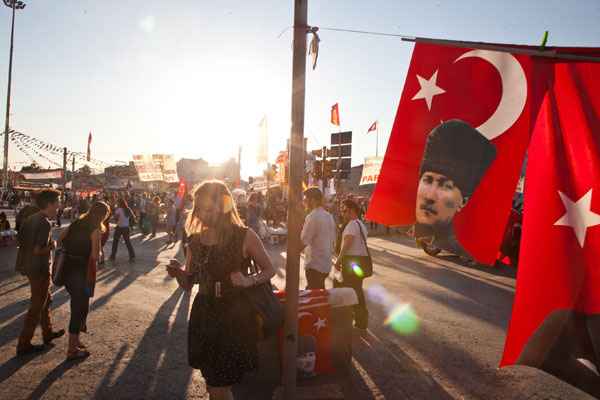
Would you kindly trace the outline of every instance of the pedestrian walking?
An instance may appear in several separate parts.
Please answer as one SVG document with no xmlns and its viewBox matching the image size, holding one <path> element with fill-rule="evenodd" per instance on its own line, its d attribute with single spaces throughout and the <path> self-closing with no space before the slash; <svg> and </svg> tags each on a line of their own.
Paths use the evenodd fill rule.
<svg viewBox="0 0 600 400">
<path fill-rule="evenodd" d="M 19 356 L 41 351 L 55 339 L 64 335 L 65 330 L 53 331 L 50 314 L 51 295 L 49 291 L 50 279 L 50 254 L 55 247 L 54 242 L 51 238 L 51 219 L 55 218 L 59 203 L 59 191 L 47 189 L 41 191 L 36 197 L 37 207 L 41 210 L 22 222 L 18 237 L 19 249 L 17 255 L 16 270 L 28 278 L 31 291 L 30 306 L 25 318 L 25 322 L 18 341 L 17 352 Z M 31 343 L 36 327 L 41 323 L 44 345 L 35 345 Z"/>
<path fill-rule="evenodd" d="M 64 232 L 60 240 L 66 254 L 64 265 L 65 276 L 64 277 L 65 287 L 70 296 L 70 310 L 71 314 L 68 331 L 69 335 L 67 354 L 67 360 L 74 360 L 88 357 L 90 354 L 80 340 L 80 332 L 87 332 L 87 317 L 89 310 L 89 299 L 93 296 L 96 273 L 96 268 L 100 255 L 102 231 L 104 227 L 103 223 L 109 216 L 110 210 L 107 204 L 103 202 L 96 202 L 91 205 L 90 210 L 69 226 Z"/>
<path fill-rule="evenodd" d="M 11 229 L 10 222 L 9 222 L 5 213 L 6 212 L 0 212 L 0 232 L 3 231 L 7 231 Z"/>
<path fill-rule="evenodd" d="M 168 243 L 175 243 L 177 240 L 177 230 L 176 232 L 177 224 L 177 211 L 173 200 L 169 199 L 168 202 L 167 211 L 166 226 L 168 237 Z"/>
<path fill-rule="evenodd" d="M 102 223 L 103 227 L 101 230 L 101 234 L 100 255 L 100 259 L 99 264 L 103 265 L 105 262 L 105 246 L 110 236 L 110 222 L 109 224 L 111 213 L 110 206 L 105 203 L 109 209 L 108 215 Z"/>
<path fill-rule="evenodd" d="M 250 228 L 256 233 L 260 232 L 259 231 L 259 210 L 258 197 L 258 193 L 254 192 L 250 194 L 248 200 L 246 214 L 246 225 Z"/>
<path fill-rule="evenodd" d="M 342 273 L 342 281 L 341 286 L 353 288 L 357 294 L 358 304 L 354 306 L 354 315 L 355 327 L 361 329 L 367 329 L 369 312 L 366 305 L 363 287 L 363 272 L 355 269 L 360 267 L 360 262 L 356 262 L 356 267 L 351 266 L 352 262 L 369 256 L 366 240 L 368 233 L 367 229 L 360 219 L 360 208 L 354 200 L 347 199 L 341 202 L 340 212 L 346 224 L 342 234 L 342 241 L 341 248 L 337 257 L 335 268 Z"/>
<path fill-rule="evenodd" d="M 325 289 L 325 280 L 328 276 L 331 270 L 336 238 L 336 225 L 332 215 L 323 208 L 323 195 L 320 189 L 314 187 L 310 187 L 304 193 L 304 203 L 305 207 L 309 212 L 305 219 L 304 225 L 301 234 L 301 239 L 304 247 L 305 257 L 305 274 L 307 282 L 307 289 Z"/>
<path fill-rule="evenodd" d="M 190 238 L 184 271 L 178 262 L 173 259 L 168 270 L 170 275 L 175 276 L 182 287 L 189 291 L 194 284 L 199 284 L 199 290 L 193 302 L 189 322 L 188 345 L 188 359 L 191 367 L 200 370 L 205 380 L 211 400 L 234 399 L 230 388 L 241 381 L 244 374 L 257 368 L 258 315 L 252 305 L 243 294 L 243 289 L 268 282 L 275 275 L 275 270 L 257 234 L 244 226 L 237 212 L 233 198 L 225 184 L 219 181 L 209 181 L 202 183 L 195 192 L 193 210 L 187 221 L 186 229 Z M 260 272 L 256 275 L 250 276 L 244 274 L 250 267 L 252 259 Z"/>
<path fill-rule="evenodd" d="M 117 201 L 118 206 L 114 213 L 117 225 L 114 232 L 110 261 L 115 261 L 119 243 L 121 236 L 123 238 L 128 251 L 130 262 L 134 262 L 136 256 L 130 240 L 130 222 L 134 220 L 134 216 L 126 201 L 122 198 Z"/>
<path fill-rule="evenodd" d="M 150 222 L 152 231 L 151 236 L 152 238 L 156 236 L 156 232 L 159 220 L 160 206 L 161 199 L 156 195 L 147 205 L 146 214 Z"/>
</svg>

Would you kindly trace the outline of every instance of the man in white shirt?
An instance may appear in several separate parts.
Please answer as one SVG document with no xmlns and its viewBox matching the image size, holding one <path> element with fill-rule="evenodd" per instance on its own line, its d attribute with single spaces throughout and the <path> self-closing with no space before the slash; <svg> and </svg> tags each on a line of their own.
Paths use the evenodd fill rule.
<svg viewBox="0 0 600 400">
<path fill-rule="evenodd" d="M 311 187 L 304 192 L 304 202 L 305 206 L 310 212 L 305 219 L 301 237 L 305 252 L 305 274 L 307 282 L 307 289 L 325 289 L 325 280 L 331 271 L 332 263 L 332 259 L 336 238 L 336 227 L 332 216 L 323 207 L 323 195 L 320 189 L 315 187 Z"/>
<path fill-rule="evenodd" d="M 344 257 L 366 257 L 370 255 L 368 254 L 366 240 L 368 232 L 364 224 L 359 218 L 360 212 L 360 208 L 354 200 L 347 199 L 342 202 L 340 209 L 341 214 L 345 222 L 347 222 L 342 235 L 342 245 L 335 266 L 338 271 L 342 271 L 343 286 L 353 288 L 356 292 L 359 303 L 354 306 L 354 313 L 355 327 L 359 329 L 367 329 L 369 315 L 367 310 L 363 288 L 363 278 L 343 267 L 343 261 Z"/>
</svg>

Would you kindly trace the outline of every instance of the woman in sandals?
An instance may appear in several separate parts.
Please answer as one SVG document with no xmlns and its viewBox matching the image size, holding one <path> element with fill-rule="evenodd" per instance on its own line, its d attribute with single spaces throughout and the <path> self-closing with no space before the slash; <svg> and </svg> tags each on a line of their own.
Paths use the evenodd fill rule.
<svg viewBox="0 0 600 400">
<path fill-rule="evenodd" d="M 101 237 L 104 227 L 102 223 L 108 217 L 110 210 L 107 204 L 103 202 L 96 202 L 91 206 L 90 210 L 70 225 L 59 240 L 65 250 L 66 254 L 64 265 L 65 275 L 65 287 L 71 298 L 70 305 L 71 316 L 68 330 L 69 334 L 67 360 L 74 360 L 86 357 L 90 354 L 80 340 L 80 332 L 87 332 L 86 322 L 89 309 L 89 300 L 93 293 L 95 281 L 95 269 L 100 255 Z"/>
<path fill-rule="evenodd" d="M 236 209 L 231 193 L 222 181 L 208 181 L 201 184 L 194 192 L 194 207 L 187 220 L 186 230 L 189 236 L 189 242 L 184 271 L 178 261 L 172 260 L 168 270 L 185 290 L 190 290 L 194 284 L 199 284 L 199 290 L 194 300 L 189 320 L 188 335 L 188 360 L 191 367 L 200 370 L 206 382 L 211 400 L 233 399 L 231 387 L 240 382 L 245 373 L 257 368 L 257 342 L 259 338 L 257 313 L 242 293 L 242 289 L 267 282 L 274 276 L 275 270 L 257 234 L 243 225 Z M 261 273 L 251 276 L 246 275 L 252 258 Z"/>
</svg>

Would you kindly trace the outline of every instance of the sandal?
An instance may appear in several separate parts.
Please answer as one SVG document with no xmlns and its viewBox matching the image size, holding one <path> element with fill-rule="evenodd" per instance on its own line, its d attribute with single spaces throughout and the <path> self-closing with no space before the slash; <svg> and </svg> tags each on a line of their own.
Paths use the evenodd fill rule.
<svg viewBox="0 0 600 400">
<path fill-rule="evenodd" d="M 78 349 L 85 350 L 87 349 L 87 346 L 85 344 L 81 343 L 80 342 L 77 346 Z"/>
<path fill-rule="evenodd" d="M 74 352 L 69 352 L 67 356 L 67 361 L 72 361 L 84 359 L 90 356 L 90 352 L 78 349 Z"/>
</svg>

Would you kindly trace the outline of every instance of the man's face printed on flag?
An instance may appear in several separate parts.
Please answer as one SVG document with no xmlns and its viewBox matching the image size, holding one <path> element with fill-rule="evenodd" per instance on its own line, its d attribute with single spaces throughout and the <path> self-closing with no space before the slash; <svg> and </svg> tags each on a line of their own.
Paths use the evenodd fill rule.
<svg viewBox="0 0 600 400">
<path fill-rule="evenodd" d="M 420 179 L 417 192 L 416 213 L 416 219 L 417 223 L 425 225 L 441 225 L 450 224 L 455 214 L 464 206 L 465 200 L 460 190 L 451 179 L 444 175 L 426 170 L 422 175 Z"/>
</svg>

